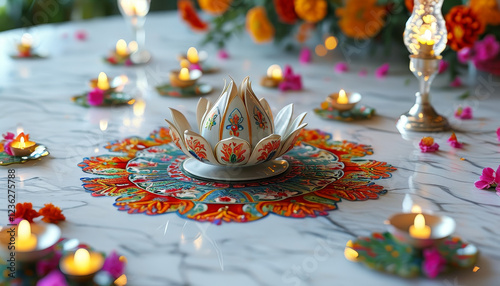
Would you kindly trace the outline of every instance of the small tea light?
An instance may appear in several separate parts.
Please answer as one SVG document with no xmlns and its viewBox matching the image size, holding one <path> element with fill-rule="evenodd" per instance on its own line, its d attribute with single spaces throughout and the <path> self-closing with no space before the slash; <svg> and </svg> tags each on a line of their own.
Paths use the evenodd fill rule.
<svg viewBox="0 0 500 286">
<path fill-rule="evenodd" d="M 267 69 L 267 73 L 265 77 L 262 78 L 261 83 L 262 86 L 272 88 L 276 88 L 283 79 L 282 69 L 279 65 L 273 64 Z"/>
<path fill-rule="evenodd" d="M 115 51 L 117 55 L 121 57 L 125 57 L 129 56 L 129 52 L 128 50 L 126 41 L 122 39 L 118 40 L 118 41 L 116 45 L 116 49 Z"/>
<path fill-rule="evenodd" d="M 188 65 L 189 67 L 189 60 L 181 60 L 181 69 L 172 71 L 169 73 L 170 84 L 175 87 L 185 88 L 186 87 L 193 86 L 201 76 L 202 72 L 199 70 L 189 70 Z"/>
<path fill-rule="evenodd" d="M 12 153 L 16 156 L 20 157 L 29 156 L 35 149 L 37 145 L 36 142 L 30 141 L 29 138 L 29 134 L 24 135 L 24 132 L 21 132 L 11 143 L 11 147 Z"/>
<path fill-rule="evenodd" d="M 414 225 L 411 225 L 409 229 L 410 236 L 414 238 L 421 239 L 428 239 L 431 235 L 431 229 L 429 226 L 425 225 L 425 217 L 420 213 L 415 217 L 414 221 Z"/>
<path fill-rule="evenodd" d="M 0 245 L 3 251 L 9 253 L 15 250 L 16 258 L 19 262 L 30 262 L 35 261 L 45 256 L 53 251 L 52 246 L 58 242 L 61 236 L 60 228 L 53 224 L 37 223 L 30 224 L 27 220 L 23 220 L 16 226 L 8 226 L 3 228 L 0 232 Z M 13 245 L 16 249 L 12 248 Z"/>
<path fill-rule="evenodd" d="M 21 42 L 17 47 L 19 54 L 20 57 L 29 57 L 31 56 L 32 40 L 33 42 L 32 35 L 28 33 L 24 33 L 21 39 Z"/>
<path fill-rule="evenodd" d="M 23 220 L 19 223 L 18 227 L 18 231 L 17 236 L 15 240 L 15 250 L 19 252 L 24 252 L 31 251 L 35 249 L 37 245 L 37 239 L 36 235 L 31 233 L 31 228 L 30 224 L 27 220 Z"/>
<path fill-rule="evenodd" d="M 334 93 L 329 95 L 326 100 L 334 109 L 341 111 L 347 111 L 353 109 L 357 103 L 361 100 L 362 97 L 359 93 L 355 93 L 351 94 L 350 93 L 346 93 L 345 90 L 341 89 L 338 93 Z"/>
<path fill-rule="evenodd" d="M 110 89 L 110 86 L 109 81 L 107 75 L 103 72 L 101 72 L 98 77 L 97 81 L 97 85 L 96 87 L 101 90 L 106 91 Z"/>
<path fill-rule="evenodd" d="M 67 255 L 62 258 L 60 262 L 59 266 L 62 272 L 72 280 L 81 282 L 86 281 L 91 281 L 93 277 L 102 267 L 104 262 L 104 258 L 102 254 L 95 252 L 90 252 L 84 248 L 80 248 L 75 252 Z"/>
<path fill-rule="evenodd" d="M 408 244 L 418 248 L 423 248 L 431 246 L 443 240 L 449 236 L 454 232 L 456 224 L 452 218 L 445 216 L 439 216 L 421 213 L 400 213 L 392 216 L 387 222 L 389 231 L 396 239 L 402 243 Z"/>
<path fill-rule="evenodd" d="M 192 64 L 198 64 L 199 62 L 199 57 L 197 49 L 193 47 L 190 47 L 187 52 L 187 60 Z"/>
</svg>

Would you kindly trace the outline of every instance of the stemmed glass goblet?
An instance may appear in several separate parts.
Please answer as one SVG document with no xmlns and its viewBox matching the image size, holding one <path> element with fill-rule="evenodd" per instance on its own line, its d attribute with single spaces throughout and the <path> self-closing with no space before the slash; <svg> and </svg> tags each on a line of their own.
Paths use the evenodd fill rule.
<svg viewBox="0 0 500 286">
<path fill-rule="evenodd" d="M 146 18 L 145 18 L 149 11 L 150 7 L 150 0 L 117 0 L 120 11 L 123 16 L 130 24 L 132 28 L 134 35 L 136 43 L 137 41 L 138 46 L 137 50 L 131 55 L 131 61 L 136 64 L 143 64 L 148 62 L 151 58 L 151 54 L 144 48 L 145 44 L 145 36 L 144 25 Z"/>
</svg>

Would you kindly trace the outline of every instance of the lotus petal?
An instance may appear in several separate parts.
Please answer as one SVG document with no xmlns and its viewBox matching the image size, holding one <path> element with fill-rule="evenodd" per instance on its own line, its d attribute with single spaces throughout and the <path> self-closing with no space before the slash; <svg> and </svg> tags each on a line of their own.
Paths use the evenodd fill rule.
<svg viewBox="0 0 500 286">
<path fill-rule="evenodd" d="M 303 123 L 296 129 L 291 132 L 288 136 L 288 137 L 282 139 L 282 144 L 281 148 L 276 157 L 279 157 L 283 155 L 289 151 L 293 148 L 299 136 L 300 131 L 306 126 L 307 126 L 307 123 Z"/>
<path fill-rule="evenodd" d="M 274 132 L 274 120 L 273 116 L 272 111 L 269 104 L 265 98 L 261 98 L 259 101 L 262 107 L 263 107 L 267 114 L 270 119 L 272 131 L 273 134 Z"/>
<path fill-rule="evenodd" d="M 276 134 L 272 134 L 264 138 L 257 143 L 253 150 L 249 160 L 248 159 L 247 165 L 253 165 L 267 161 L 272 160 L 279 151 L 281 146 L 281 136 Z"/>
<path fill-rule="evenodd" d="M 232 95 L 229 100 L 221 122 L 223 130 L 222 129 L 221 135 L 222 135 L 221 139 L 224 138 L 237 137 L 249 142 L 251 141 L 250 135 L 251 133 L 250 119 L 244 103 L 240 96 L 236 95 Z"/>
<path fill-rule="evenodd" d="M 202 122 L 202 126 L 200 126 L 201 136 L 205 138 L 210 144 L 214 148 L 217 143 L 222 139 L 222 132 L 224 129 L 223 122 L 223 117 L 226 113 L 225 108 L 228 106 L 229 98 L 234 96 L 237 93 L 236 86 L 232 80 L 229 85 L 226 86 L 223 92 L 220 96 L 217 101 L 206 115 Z"/>
<path fill-rule="evenodd" d="M 207 108 L 210 103 L 206 98 L 201 97 L 197 103 L 196 114 L 197 123 L 198 127 L 202 126 L 202 124 L 201 124 L 204 117 L 207 112 Z"/>
<path fill-rule="evenodd" d="M 166 119 L 165 120 L 168 124 L 169 125 L 170 135 L 175 145 L 187 155 L 189 155 L 189 153 L 187 149 L 179 131 L 175 124 Z"/>
<path fill-rule="evenodd" d="M 265 110 L 260 103 L 247 82 L 247 88 L 243 91 L 244 95 L 244 100 L 248 116 L 250 117 L 248 121 L 249 123 L 250 134 L 250 138 L 249 142 L 252 146 L 252 148 L 255 148 L 256 144 L 262 139 L 272 134 L 272 121 L 268 116 Z"/>
<path fill-rule="evenodd" d="M 287 129 L 291 122 L 293 113 L 293 104 L 289 104 L 282 109 L 280 110 L 275 119 L 275 134 L 279 134 L 282 138 L 283 139 L 285 137 Z"/>
<path fill-rule="evenodd" d="M 287 136 L 296 129 L 297 129 L 297 127 L 301 125 L 304 119 L 307 114 L 307 112 L 304 112 L 302 113 L 294 119 L 294 120 L 289 126 L 287 129 L 285 137 L 286 136 Z"/>
<path fill-rule="evenodd" d="M 251 148 L 250 144 L 246 141 L 242 139 L 236 137 L 232 137 L 220 141 L 215 147 L 215 155 L 218 162 L 222 165 L 228 165 L 232 166 L 245 165 L 248 161 L 251 154 Z"/>
<path fill-rule="evenodd" d="M 192 131 L 191 127 L 189 123 L 183 114 L 177 110 L 172 108 L 169 108 L 171 112 L 171 115 L 176 126 L 180 134 L 183 141 L 184 141 L 184 131 L 187 130 Z"/>
<path fill-rule="evenodd" d="M 200 135 L 194 132 L 190 131 L 185 131 L 184 138 L 185 136 L 185 145 L 191 157 L 200 161 L 204 163 L 208 163 L 216 165 L 219 165 L 215 157 L 212 149 L 209 143 Z"/>
</svg>

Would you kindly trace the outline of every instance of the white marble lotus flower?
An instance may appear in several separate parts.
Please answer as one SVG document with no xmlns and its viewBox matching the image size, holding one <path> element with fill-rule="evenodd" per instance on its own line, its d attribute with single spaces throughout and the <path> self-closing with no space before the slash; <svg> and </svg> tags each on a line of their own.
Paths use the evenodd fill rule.
<svg viewBox="0 0 500 286">
<path fill-rule="evenodd" d="M 175 145 L 187 155 L 203 163 L 221 166 L 251 166 L 269 161 L 281 156 L 293 148 L 300 132 L 307 124 L 302 122 L 306 114 L 305 112 L 292 120 L 293 110 L 293 103 L 285 107 L 276 115 L 274 122 L 272 113 L 268 103 L 264 98 L 258 100 L 251 88 L 251 84 L 247 76 L 238 90 L 233 80 L 225 88 L 214 105 L 204 98 L 200 98 L 197 107 L 197 116 L 198 130 L 193 130 L 184 115 L 175 109 L 170 109 L 173 122 L 167 121 L 170 127 L 170 133 Z"/>
</svg>

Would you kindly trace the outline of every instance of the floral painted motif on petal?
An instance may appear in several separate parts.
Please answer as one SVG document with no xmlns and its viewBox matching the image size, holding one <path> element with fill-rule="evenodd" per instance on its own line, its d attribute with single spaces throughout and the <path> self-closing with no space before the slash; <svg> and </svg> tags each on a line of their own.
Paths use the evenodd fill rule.
<svg viewBox="0 0 500 286">
<path fill-rule="evenodd" d="M 224 144 L 221 152 L 225 155 L 221 158 L 226 162 L 234 164 L 239 163 L 246 159 L 245 158 L 244 154 L 248 150 L 244 148 L 244 144 L 243 143 L 237 144 L 233 142 L 232 142 L 228 144 Z"/>
<path fill-rule="evenodd" d="M 253 118 L 255 119 L 255 123 L 258 127 L 259 128 L 264 130 L 268 128 L 268 123 L 266 120 L 266 119 L 260 110 L 256 107 L 254 107 L 253 114 L 254 112 Z"/>
<path fill-rule="evenodd" d="M 200 142 L 199 140 L 192 137 L 189 137 L 186 141 L 189 153 L 194 156 L 197 160 L 202 161 L 208 161 L 206 151 L 205 145 Z"/>
<path fill-rule="evenodd" d="M 262 148 L 257 150 L 259 153 L 260 151 L 260 156 L 256 159 L 259 161 L 267 161 L 274 157 L 275 153 L 276 153 L 280 146 L 280 140 L 277 140 L 266 143 Z"/>
<path fill-rule="evenodd" d="M 244 119 L 239 109 L 235 108 L 230 114 L 228 120 L 230 124 L 226 126 L 226 129 L 229 130 L 229 134 L 233 136 L 239 136 L 239 131 L 241 131 L 245 128 L 240 124 L 242 123 Z"/>
</svg>

